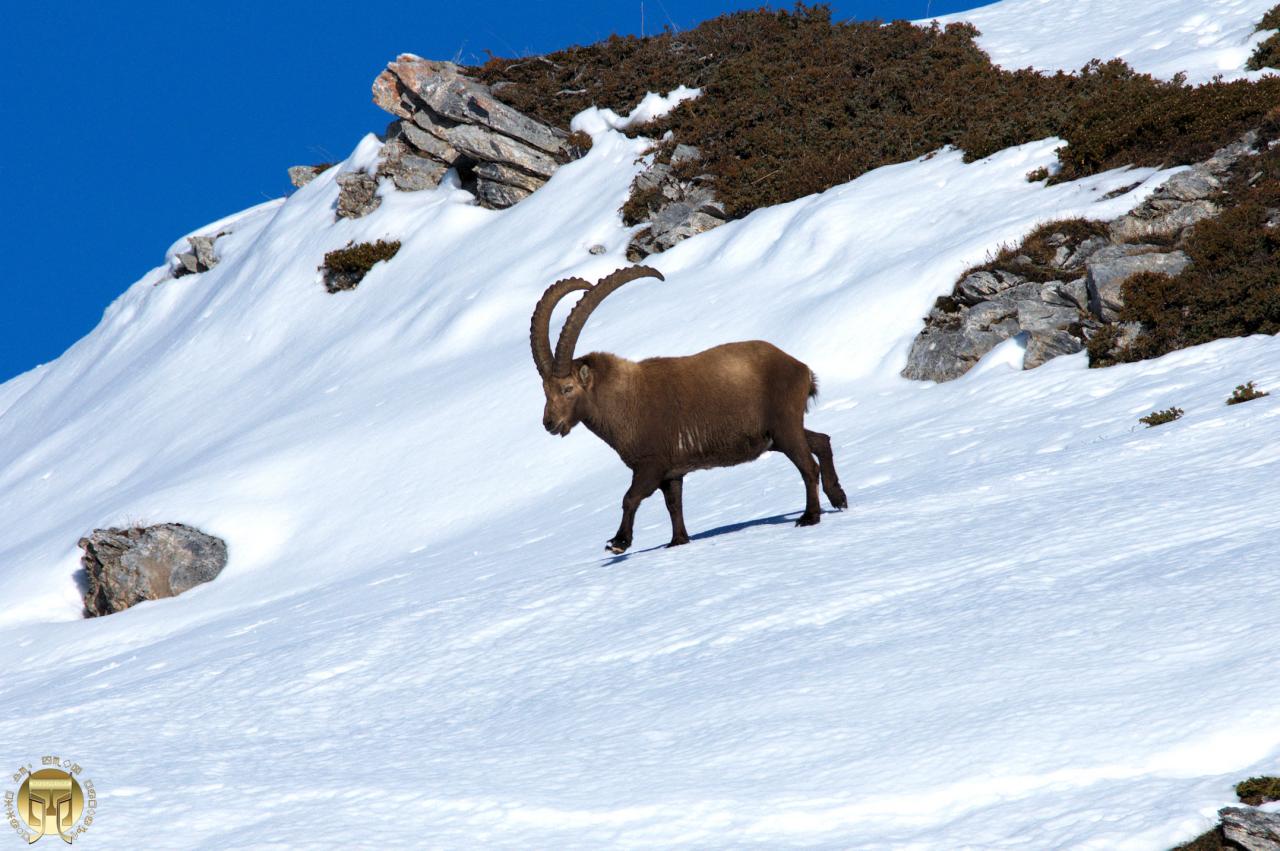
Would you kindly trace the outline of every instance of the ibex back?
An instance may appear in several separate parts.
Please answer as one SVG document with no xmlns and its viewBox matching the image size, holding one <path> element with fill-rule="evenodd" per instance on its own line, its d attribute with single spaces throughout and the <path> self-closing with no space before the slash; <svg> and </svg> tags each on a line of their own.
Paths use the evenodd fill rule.
<svg viewBox="0 0 1280 851">
<path fill-rule="evenodd" d="M 641 502 L 661 487 L 672 522 L 671 547 L 689 542 L 682 511 L 682 478 L 692 470 L 735 465 L 751 461 L 770 449 L 784 454 L 798 467 L 806 489 L 805 509 L 796 525 L 813 525 L 820 521 L 818 482 L 835 508 L 847 508 L 847 499 L 839 483 L 828 435 L 804 429 L 808 401 L 817 394 L 817 381 L 808 366 L 764 340 L 728 343 L 686 357 L 656 357 L 637 362 L 599 351 L 575 359 L 575 344 L 591 312 L 614 290 L 637 277 L 663 277 L 650 267 L 637 266 L 617 271 L 593 285 L 579 277 L 560 280 L 547 289 L 533 312 L 531 327 L 532 354 L 541 377 L 546 401 L 542 423 L 549 433 L 565 436 L 579 421 L 611 446 L 634 474 L 623 500 L 622 524 L 605 548 L 619 554 L 631 546 L 634 517 Z M 563 297 L 580 289 L 586 292 L 568 316 L 553 355 L 548 327 L 552 311 Z"/>
</svg>

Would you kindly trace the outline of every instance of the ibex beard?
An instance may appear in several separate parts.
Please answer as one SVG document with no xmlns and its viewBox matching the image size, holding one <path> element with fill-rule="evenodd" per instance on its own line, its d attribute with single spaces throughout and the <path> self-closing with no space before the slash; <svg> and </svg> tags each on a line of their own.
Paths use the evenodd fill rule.
<svg viewBox="0 0 1280 851">
<path fill-rule="evenodd" d="M 664 277 L 651 267 L 638 266 L 617 270 L 594 285 L 580 278 L 563 279 L 547 289 L 533 311 L 530 341 L 546 399 L 542 423 L 549 433 L 564 437 L 580 422 L 614 449 L 632 472 L 632 481 L 624 497 L 621 525 L 605 549 L 620 554 L 631 546 L 635 514 L 641 502 L 660 487 L 672 522 L 671 547 L 689 542 L 682 509 L 682 478 L 691 471 L 751 462 L 769 450 L 783 453 L 798 469 L 805 484 L 806 504 L 796 525 L 807 526 L 820 522 L 819 483 L 834 508 L 847 509 L 847 498 L 838 481 L 829 436 L 803 427 L 809 400 L 817 394 L 817 380 L 808 366 L 764 340 L 723 344 L 690 356 L 652 358 L 636 362 L 602 351 L 574 357 L 577 340 L 591 312 L 613 291 L 637 277 Z M 558 301 L 578 290 L 586 291 L 567 318 L 553 354 L 550 343 L 549 319 Z"/>
</svg>

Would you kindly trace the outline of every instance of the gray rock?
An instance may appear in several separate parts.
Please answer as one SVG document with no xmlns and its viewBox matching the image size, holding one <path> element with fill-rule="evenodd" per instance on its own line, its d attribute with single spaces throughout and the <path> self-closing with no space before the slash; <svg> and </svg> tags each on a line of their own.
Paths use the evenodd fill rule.
<svg viewBox="0 0 1280 851">
<path fill-rule="evenodd" d="M 1221 209 L 1211 201 L 1201 200 L 1179 203 L 1169 209 L 1160 209 L 1160 199 L 1156 199 L 1130 213 L 1113 220 L 1108 226 L 1113 242 L 1134 242 L 1144 240 L 1168 240 L 1180 237 L 1184 231 L 1200 221 L 1217 216 Z"/>
<path fill-rule="evenodd" d="M 694 161 L 700 159 L 701 155 L 700 150 L 693 146 L 685 144 L 677 144 L 673 150 L 670 160 L 672 165 L 687 161 Z"/>
<path fill-rule="evenodd" d="M 413 191 L 435 188 L 448 170 L 449 165 L 436 159 L 420 155 L 417 149 L 404 142 L 402 136 L 388 140 L 384 145 L 377 173 L 380 176 L 390 177 L 397 189 L 404 191 Z"/>
<path fill-rule="evenodd" d="M 1082 270 L 1088 259 L 1097 251 L 1111 243 L 1103 237 L 1090 237 L 1071 250 L 1063 263 L 1057 265 L 1065 271 L 1075 271 Z"/>
<path fill-rule="evenodd" d="M 84 596 L 86 617 L 102 616 L 123 610 L 143 601 L 175 596 L 195 586 L 212 580 L 221 572 L 227 561 L 226 542 L 184 524 L 168 523 L 148 527 L 98 529 L 78 542 L 85 552 L 80 561 L 86 572 L 88 588 Z"/>
<path fill-rule="evenodd" d="M 674 175 L 671 165 L 667 163 L 655 163 L 635 178 L 632 192 L 647 194 L 653 199 L 649 203 L 649 227 L 636 235 L 628 247 L 627 256 L 634 261 L 667 249 L 681 241 L 719 226 L 727 220 L 727 214 L 711 189 L 694 181 L 681 180 Z M 675 152 L 686 158 L 697 156 L 696 148 L 678 145 Z"/>
<path fill-rule="evenodd" d="M 552 157 L 526 144 L 473 125 L 460 124 L 447 130 L 445 134 L 449 143 L 460 152 L 482 162 L 499 162 L 516 166 L 527 172 L 549 178 L 559 165 Z"/>
<path fill-rule="evenodd" d="M 1207 199 L 1221 189 L 1222 182 L 1206 169 L 1192 168 L 1176 174 L 1163 184 L 1157 191 L 1159 195 L 1180 201 L 1186 202 Z"/>
<path fill-rule="evenodd" d="M 480 163 L 474 167 L 473 172 L 477 177 L 488 181 L 505 184 L 512 187 L 526 190 L 530 194 L 546 183 L 545 179 L 532 175 L 510 166 L 500 163 Z"/>
<path fill-rule="evenodd" d="M 602 244 L 593 244 L 588 250 L 591 255 L 601 255 L 607 252 L 607 248 Z"/>
<path fill-rule="evenodd" d="M 202 267 L 201 271 L 209 269 L 216 265 L 218 260 L 214 252 L 214 244 L 217 239 L 225 234 L 220 233 L 213 236 L 201 235 L 188 237 L 188 241 L 194 250 L 198 266 Z"/>
<path fill-rule="evenodd" d="M 1249 851 L 1280 851 L 1280 813 L 1270 813 L 1252 808 L 1229 807 L 1219 810 L 1224 838 Z"/>
<path fill-rule="evenodd" d="M 432 156 L 447 165 L 451 164 L 459 157 L 459 152 L 440 135 L 426 131 L 420 126 L 420 122 L 415 117 L 415 121 L 403 121 L 398 123 L 398 128 L 405 141 L 420 152 Z M 422 117 L 422 124 L 430 120 Z"/>
<path fill-rule="evenodd" d="M 375 84 L 375 102 L 393 111 L 402 99 L 402 92 L 406 90 L 437 114 L 463 124 L 482 126 L 550 154 L 557 154 L 564 150 L 564 134 L 534 120 L 496 99 L 486 86 L 461 74 L 459 67 L 451 62 L 431 61 L 403 54 L 392 63 Z M 401 84 L 397 87 L 383 78 L 390 74 Z"/>
<path fill-rule="evenodd" d="M 187 238 L 191 251 L 177 254 L 176 258 L 179 264 L 173 271 L 173 277 L 182 277 L 188 275 L 207 271 L 217 265 L 218 258 L 214 250 L 214 245 L 217 239 L 224 236 L 227 232 L 220 232 L 212 236 L 206 235 L 191 236 Z"/>
<path fill-rule="evenodd" d="M 482 206 L 492 209 L 504 209 L 511 206 L 533 193 L 528 190 L 493 181 L 481 179 L 475 181 L 474 193 Z"/>
<path fill-rule="evenodd" d="M 1041 285 L 1038 298 L 1046 304 L 1058 307 L 1074 308 L 1078 311 L 1088 311 L 1088 291 L 1085 278 L 1082 277 L 1068 282 L 1052 281 Z"/>
<path fill-rule="evenodd" d="M 1104 321 L 1116 321 L 1123 304 L 1122 286 L 1127 279 L 1142 272 L 1151 272 L 1174 276 L 1184 270 L 1191 260 L 1182 250 L 1163 253 L 1156 251 L 1154 246 L 1138 245 L 1117 245 L 1098 250 L 1087 264 L 1086 284 L 1088 288 L 1090 312 Z"/>
<path fill-rule="evenodd" d="M 1025 283 L 1027 279 L 1020 275 L 1001 270 L 975 272 L 965 277 L 957 286 L 955 290 L 956 298 L 968 304 L 974 304 L 989 299 L 1002 292 Z"/>
<path fill-rule="evenodd" d="M 901 374 L 909 379 L 945 382 L 962 376 L 984 355 L 1001 342 L 1013 336 L 1017 332 L 1006 324 L 993 330 L 981 331 L 958 329 L 927 329 L 914 341 L 908 356 L 907 364 Z"/>
<path fill-rule="evenodd" d="M 1241 139 L 1216 151 L 1210 159 L 1200 164 L 1204 170 L 1214 175 L 1224 174 L 1242 158 L 1257 153 L 1258 135 L 1257 130 L 1250 130 Z"/>
<path fill-rule="evenodd" d="M 1016 317 L 1020 329 L 1035 334 L 1048 334 L 1067 327 L 1080 320 L 1080 311 L 1074 306 L 1062 306 L 1045 303 L 1044 301 L 1027 299 L 1016 302 Z"/>
<path fill-rule="evenodd" d="M 464 187 L 472 190 L 480 206 L 498 209 L 513 205 L 541 187 L 569 155 L 565 133 L 534 120 L 496 99 L 488 87 L 464 75 L 455 63 L 429 61 L 407 54 L 397 57 L 373 83 L 374 102 L 402 119 L 389 127 L 380 174 L 390 176 L 398 189 L 408 190 L 434 187 L 449 167 L 457 167 L 464 180 Z"/>
<path fill-rule="evenodd" d="M 1028 340 L 1023 362 L 1023 369 L 1033 369 L 1057 356 L 1076 353 L 1084 349 L 1084 342 L 1077 336 L 1065 330 L 1052 330 L 1044 332 L 1032 332 Z"/>
<path fill-rule="evenodd" d="M 337 182 L 340 188 L 337 204 L 337 216 L 341 218 L 360 218 L 372 212 L 381 204 L 381 198 L 377 196 L 378 182 L 376 177 L 365 172 L 348 172 L 337 177 Z"/>
<path fill-rule="evenodd" d="M 288 173 L 291 184 L 297 188 L 301 188 L 312 181 L 320 174 L 327 170 L 328 166 L 323 167 L 319 167 L 312 165 L 297 165 L 289 168 Z"/>
<path fill-rule="evenodd" d="M 964 317 L 963 324 L 981 331 L 991 330 L 995 326 L 1017 316 L 1017 308 L 1014 302 L 1001 299 L 982 302 L 961 312 Z"/>
</svg>

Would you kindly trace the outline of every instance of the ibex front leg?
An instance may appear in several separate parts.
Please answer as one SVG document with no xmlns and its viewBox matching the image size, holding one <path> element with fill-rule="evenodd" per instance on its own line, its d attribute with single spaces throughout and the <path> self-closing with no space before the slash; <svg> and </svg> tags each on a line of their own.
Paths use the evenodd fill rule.
<svg viewBox="0 0 1280 851">
<path fill-rule="evenodd" d="M 648 470 L 635 470 L 633 474 L 632 482 L 623 499 L 623 512 L 620 526 L 613 539 L 606 543 L 606 549 L 616 554 L 624 552 L 631 546 L 634 518 L 637 510 L 642 501 L 654 492 L 661 482 L 661 475 Z"/>
</svg>

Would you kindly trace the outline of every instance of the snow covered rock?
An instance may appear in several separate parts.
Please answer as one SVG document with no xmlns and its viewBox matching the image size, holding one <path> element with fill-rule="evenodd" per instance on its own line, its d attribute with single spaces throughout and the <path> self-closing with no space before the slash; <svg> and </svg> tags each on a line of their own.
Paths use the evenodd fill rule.
<svg viewBox="0 0 1280 851">
<path fill-rule="evenodd" d="M 1280 851 L 1280 813 L 1273 813 L 1251 808 L 1228 807 L 1219 811 L 1224 838 L 1249 851 Z"/>
<path fill-rule="evenodd" d="M 543 185 L 568 156 L 565 132 L 543 125 L 496 99 L 488 87 L 461 74 L 455 63 L 425 60 L 406 53 L 390 64 L 373 84 L 373 102 L 400 119 L 388 129 L 388 141 L 377 173 L 391 177 L 399 189 L 412 190 L 435 187 L 450 167 L 458 168 L 465 187 L 472 190 L 481 206 L 499 209 L 515 204 Z"/>
<path fill-rule="evenodd" d="M 121 611 L 143 601 L 175 596 L 199 584 L 211 581 L 221 572 L 227 561 L 227 549 L 223 540 L 181 523 L 167 523 L 148 527 L 98 529 L 78 542 L 84 553 L 81 562 L 87 574 L 88 587 L 84 595 L 85 616 L 94 617 Z"/>
</svg>

